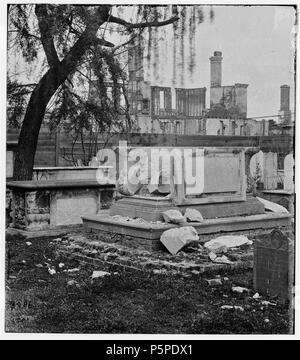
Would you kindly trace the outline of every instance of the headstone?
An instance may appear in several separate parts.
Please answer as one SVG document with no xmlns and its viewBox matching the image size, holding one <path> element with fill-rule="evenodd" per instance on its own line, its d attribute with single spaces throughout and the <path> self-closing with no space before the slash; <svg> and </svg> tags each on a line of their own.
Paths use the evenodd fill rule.
<svg viewBox="0 0 300 360">
<path fill-rule="evenodd" d="M 263 175 L 264 189 L 267 190 L 272 190 L 277 189 L 278 174 L 277 171 L 277 153 L 269 152 L 268 153 L 264 153 L 263 170 Z"/>
<path fill-rule="evenodd" d="M 251 157 L 250 164 L 250 173 L 252 177 L 254 177 L 258 175 L 258 171 L 262 177 L 263 175 L 263 153 L 260 149 L 260 151 Z"/>
<path fill-rule="evenodd" d="M 277 297 L 282 302 L 292 298 L 294 279 L 294 243 L 292 239 L 292 235 L 288 236 L 282 233 L 279 229 L 275 229 L 270 234 L 261 236 L 255 241 L 254 252 L 254 290 L 259 293 L 272 297 Z"/>
<path fill-rule="evenodd" d="M 294 161 L 293 154 L 290 154 L 286 156 L 284 160 L 284 190 L 294 190 Z"/>
<path fill-rule="evenodd" d="M 7 151 L 6 154 L 6 177 L 8 178 L 13 177 L 13 151 Z"/>
</svg>

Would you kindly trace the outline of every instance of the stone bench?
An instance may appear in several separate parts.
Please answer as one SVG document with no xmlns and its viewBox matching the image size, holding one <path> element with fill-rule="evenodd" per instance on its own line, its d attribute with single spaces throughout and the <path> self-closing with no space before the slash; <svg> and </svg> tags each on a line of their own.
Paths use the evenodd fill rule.
<svg viewBox="0 0 300 360">
<path fill-rule="evenodd" d="M 38 230 L 51 228 L 59 226 L 76 225 L 82 224 L 81 216 L 88 215 L 97 215 L 103 210 L 108 209 L 113 201 L 115 186 L 111 184 L 100 184 L 95 180 L 49 180 L 47 181 L 16 181 L 7 183 L 7 189 L 11 191 L 12 195 L 11 208 L 12 227 L 20 229 L 31 230 Z"/>
</svg>

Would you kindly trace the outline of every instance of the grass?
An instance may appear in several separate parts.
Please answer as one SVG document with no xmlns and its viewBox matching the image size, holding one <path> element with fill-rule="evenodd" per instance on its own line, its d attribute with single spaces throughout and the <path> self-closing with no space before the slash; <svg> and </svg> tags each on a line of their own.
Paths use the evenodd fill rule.
<svg viewBox="0 0 300 360">
<path fill-rule="evenodd" d="M 89 266 L 81 266 L 76 262 L 57 257 L 55 249 L 57 245 L 48 239 L 26 240 L 19 236 L 7 236 L 6 256 L 7 262 L 6 305 L 6 331 L 13 333 L 83 333 L 106 334 L 124 333 L 147 334 L 287 334 L 289 330 L 289 322 L 288 307 L 283 305 L 269 306 L 262 306 L 260 301 L 252 300 L 252 295 L 232 293 L 231 286 L 236 285 L 252 289 L 252 271 L 220 274 L 230 279 L 221 286 L 209 286 L 205 277 L 194 276 L 190 277 L 158 275 L 144 273 L 122 272 L 107 277 L 92 280 L 91 275 L 94 269 Z M 242 306 L 244 310 L 222 310 L 221 305 L 231 305 Z M 50 275 L 48 267 L 56 269 L 56 274 Z M 65 270 L 79 267 L 81 271 L 69 272 Z M 62 268 L 58 267 L 61 262 L 65 264 Z M 29 240 L 32 244 L 26 245 Z"/>
</svg>

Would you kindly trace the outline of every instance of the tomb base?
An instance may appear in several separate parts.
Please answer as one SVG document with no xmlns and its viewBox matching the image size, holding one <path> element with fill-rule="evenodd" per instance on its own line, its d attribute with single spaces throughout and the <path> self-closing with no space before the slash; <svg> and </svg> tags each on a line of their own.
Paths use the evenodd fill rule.
<svg viewBox="0 0 300 360">
<path fill-rule="evenodd" d="M 129 247 L 138 247 L 150 250 L 156 250 L 161 248 L 160 238 L 164 231 L 178 227 L 178 226 L 170 224 L 161 224 L 135 220 L 127 221 L 106 215 L 101 216 L 87 216 L 82 218 L 84 227 L 86 231 L 100 234 L 104 232 L 109 234 L 108 238 L 113 242 L 118 241 Z M 200 241 L 205 242 L 219 235 L 242 234 L 252 237 L 269 232 L 273 229 L 278 228 L 282 229 L 283 231 L 290 230 L 292 216 L 287 213 L 263 213 L 265 214 L 242 216 L 237 216 L 214 219 L 207 219 L 200 223 L 186 223 L 185 226 L 193 226 L 197 231 L 200 237 Z"/>
<path fill-rule="evenodd" d="M 188 207 L 199 210 L 204 219 L 224 218 L 226 217 L 255 215 L 264 213 L 264 207 L 262 203 L 252 196 L 247 197 L 246 201 L 222 203 L 210 203 L 194 205 L 179 205 L 175 206 L 170 198 L 156 197 L 148 197 L 135 196 L 131 197 L 125 197 L 116 202 L 110 209 L 110 215 L 113 216 L 118 215 L 131 218 L 133 219 L 138 218 L 151 222 L 163 221 L 162 212 L 172 209 L 179 209 L 183 214 Z"/>
</svg>

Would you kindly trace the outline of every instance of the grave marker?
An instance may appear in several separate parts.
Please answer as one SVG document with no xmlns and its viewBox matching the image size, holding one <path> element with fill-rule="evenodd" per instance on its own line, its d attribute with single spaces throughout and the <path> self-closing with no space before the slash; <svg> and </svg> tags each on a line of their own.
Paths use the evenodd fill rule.
<svg viewBox="0 0 300 360">
<path fill-rule="evenodd" d="M 254 290 L 260 293 L 273 297 L 278 297 L 278 300 L 284 302 L 291 298 L 292 291 L 294 283 L 294 247 L 293 240 L 276 228 L 270 234 L 261 236 L 255 241 L 254 252 Z"/>
</svg>

